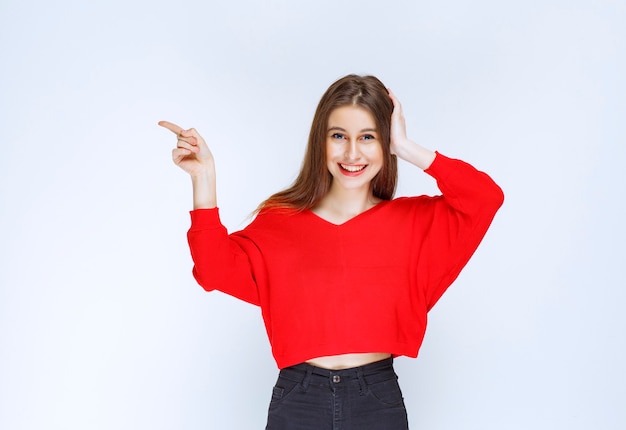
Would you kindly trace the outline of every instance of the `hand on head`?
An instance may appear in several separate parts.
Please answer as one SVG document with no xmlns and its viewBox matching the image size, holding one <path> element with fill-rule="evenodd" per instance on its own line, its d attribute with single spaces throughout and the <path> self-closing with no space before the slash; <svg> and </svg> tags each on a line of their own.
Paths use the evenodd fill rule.
<svg viewBox="0 0 626 430">
<path fill-rule="evenodd" d="M 392 153 L 399 156 L 402 154 L 402 147 L 409 142 L 406 132 L 406 124 L 401 104 L 397 97 L 393 93 L 389 88 L 388 90 L 390 99 L 391 99 L 394 107 L 391 118 L 390 143 L 390 148 Z"/>
</svg>

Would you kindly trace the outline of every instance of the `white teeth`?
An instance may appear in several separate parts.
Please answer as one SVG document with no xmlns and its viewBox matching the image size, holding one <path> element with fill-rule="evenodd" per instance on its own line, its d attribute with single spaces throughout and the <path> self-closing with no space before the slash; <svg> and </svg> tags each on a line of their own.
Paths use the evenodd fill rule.
<svg viewBox="0 0 626 430">
<path fill-rule="evenodd" d="M 358 166 L 354 166 L 342 164 L 339 165 L 343 168 L 343 169 L 353 173 L 356 172 L 363 170 L 366 166 L 364 165 Z"/>
</svg>

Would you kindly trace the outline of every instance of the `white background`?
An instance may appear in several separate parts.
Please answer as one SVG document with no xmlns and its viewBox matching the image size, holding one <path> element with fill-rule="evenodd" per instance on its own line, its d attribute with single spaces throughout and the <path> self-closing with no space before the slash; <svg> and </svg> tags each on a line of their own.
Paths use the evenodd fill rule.
<svg viewBox="0 0 626 430">
<path fill-rule="evenodd" d="M 0 1 L 0 429 L 262 429 L 276 371 L 258 309 L 219 293 L 206 294 L 193 280 L 185 236 L 191 204 L 190 179 L 169 160 L 174 136 L 155 125 L 161 118 L 201 130 L 217 158 L 219 203 L 224 223 L 232 230 L 242 228 L 259 201 L 291 183 L 298 171 L 315 105 L 329 84 L 346 73 L 373 74 L 394 90 L 404 104 L 410 136 L 428 147 L 465 160 L 488 172 L 503 188 L 507 199 L 475 257 L 430 315 L 430 326 L 419 358 L 396 360 L 413 429 L 622 429 L 626 427 L 625 219 L 626 105 L 626 6 L 619 0 L 334 1 L 80 1 Z M 437 192 L 431 178 L 403 163 L 398 196 Z"/>
</svg>

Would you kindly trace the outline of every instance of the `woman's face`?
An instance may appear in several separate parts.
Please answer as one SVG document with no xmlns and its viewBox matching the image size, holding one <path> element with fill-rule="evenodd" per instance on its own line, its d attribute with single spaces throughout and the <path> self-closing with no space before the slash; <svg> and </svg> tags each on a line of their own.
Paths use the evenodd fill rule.
<svg viewBox="0 0 626 430">
<path fill-rule="evenodd" d="M 331 188 L 340 187 L 347 189 L 369 189 L 371 181 L 383 166 L 383 152 L 379 135 L 374 118 L 368 110 L 358 106 L 347 105 L 337 108 L 330 113 L 326 137 L 326 157 L 327 167 L 333 178 Z"/>
</svg>

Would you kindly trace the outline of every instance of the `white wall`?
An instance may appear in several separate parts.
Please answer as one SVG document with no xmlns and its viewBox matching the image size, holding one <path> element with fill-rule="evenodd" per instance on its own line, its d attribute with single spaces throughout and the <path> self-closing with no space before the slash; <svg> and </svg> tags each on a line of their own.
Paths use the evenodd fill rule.
<svg viewBox="0 0 626 430">
<path fill-rule="evenodd" d="M 169 161 L 173 137 L 155 124 L 162 118 L 200 129 L 210 143 L 218 162 L 219 200 L 224 221 L 231 230 L 245 226 L 246 217 L 268 194 L 288 185 L 298 171 L 313 111 L 324 89 L 337 78 L 351 72 L 375 74 L 394 90 L 403 102 L 411 136 L 431 148 L 469 161 L 492 175 L 506 192 L 506 202 L 474 259 L 430 315 L 430 327 L 419 359 L 396 360 L 414 429 L 624 429 L 626 424 L 624 249 L 626 116 L 625 5 L 617 0 L 472 1 L 250 1 L 2 1 L 0 9 L 0 429 L 262 429 L 276 371 L 257 309 L 218 293 L 206 294 L 193 282 L 185 236 L 191 199 L 189 178 Z M 437 192 L 429 177 L 402 164 L 400 195 Z"/>
</svg>

